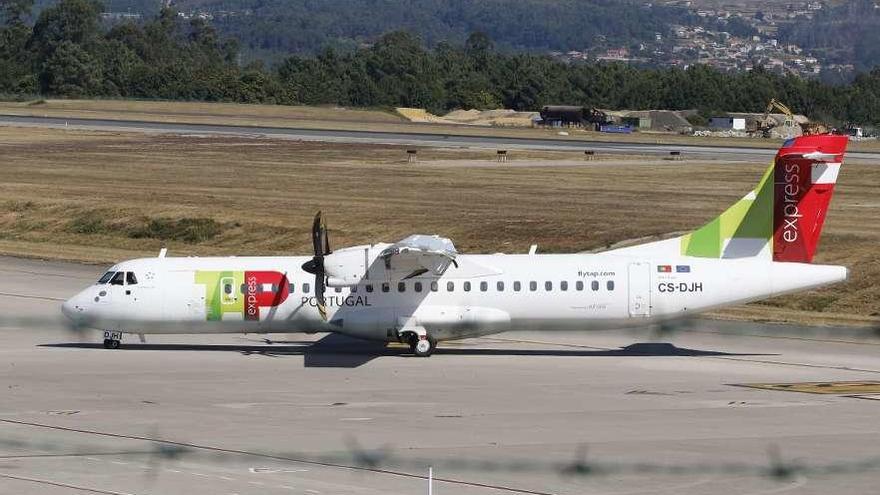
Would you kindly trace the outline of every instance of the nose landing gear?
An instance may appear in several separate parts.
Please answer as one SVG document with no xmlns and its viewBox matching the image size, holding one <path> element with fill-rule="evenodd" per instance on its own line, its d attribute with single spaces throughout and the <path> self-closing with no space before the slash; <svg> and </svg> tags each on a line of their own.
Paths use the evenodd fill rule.
<svg viewBox="0 0 880 495">
<path fill-rule="evenodd" d="M 105 349 L 118 349 L 121 344 L 121 340 L 123 335 L 122 332 L 114 331 L 105 331 L 103 344 Z"/>
</svg>

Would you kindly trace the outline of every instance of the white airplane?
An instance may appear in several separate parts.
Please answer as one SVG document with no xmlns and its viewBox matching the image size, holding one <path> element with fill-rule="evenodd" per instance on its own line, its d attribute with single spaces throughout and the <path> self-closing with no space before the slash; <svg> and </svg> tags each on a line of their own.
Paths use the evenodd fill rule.
<svg viewBox="0 0 880 495">
<path fill-rule="evenodd" d="M 230 257 L 166 257 L 164 250 L 159 257 L 125 261 L 110 268 L 98 281 L 63 303 L 62 312 L 81 326 L 104 330 L 104 347 L 118 348 L 124 333 L 144 334 L 209 333 L 333 332 L 365 339 L 406 342 L 416 356 L 430 356 L 437 342 L 515 330 L 582 330 L 638 326 L 690 316 L 696 313 L 839 282 L 847 279 L 847 267 L 811 264 L 847 144 L 846 136 L 815 135 L 786 140 L 756 188 L 708 224 L 683 236 L 595 254 L 517 254 L 467 255 L 458 253 L 450 240 L 433 235 L 413 235 L 393 244 L 362 245 L 332 251 L 320 211 L 313 224 L 314 256 Z"/>
</svg>

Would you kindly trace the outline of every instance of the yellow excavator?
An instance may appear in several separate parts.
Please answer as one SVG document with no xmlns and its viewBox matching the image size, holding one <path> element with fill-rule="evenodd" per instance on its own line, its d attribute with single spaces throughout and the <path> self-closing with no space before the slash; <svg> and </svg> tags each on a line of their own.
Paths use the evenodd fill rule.
<svg viewBox="0 0 880 495">
<path fill-rule="evenodd" d="M 765 138 L 771 137 L 771 130 L 779 125 L 777 120 L 770 117 L 770 113 L 775 109 L 785 115 L 785 119 L 782 126 L 789 129 L 794 128 L 796 121 L 792 111 L 785 105 L 773 97 L 769 102 L 762 117 L 755 122 L 755 128 L 754 133 L 760 133 Z M 823 134 L 828 132 L 828 125 L 818 122 L 807 122 L 805 123 L 798 123 L 804 135 Z"/>
</svg>

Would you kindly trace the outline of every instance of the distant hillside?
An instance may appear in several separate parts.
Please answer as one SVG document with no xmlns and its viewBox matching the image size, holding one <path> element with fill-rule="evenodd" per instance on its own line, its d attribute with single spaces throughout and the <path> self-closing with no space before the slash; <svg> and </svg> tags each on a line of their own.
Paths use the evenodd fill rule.
<svg viewBox="0 0 880 495">
<path fill-rule="evenodd" d="M 345 49 L 372 42 L 384 33 L 396 30 L 407 30 L 419 36 L 430 46 L 442 41 L 461 43 L 473 31 L 485 32 L 500 48 L 521 51 L 578 50 L 599 45 L 628 46 L 654 40 L 658 32 L 665 38 L 670 32 L 669 24 L 692 24 L 700 22 L 699 18 L 683 7 L 668 7 L 636 0 L 174 0 L 172 8 L 188 15 L 209 14 L 213 25 L 224 35 L 238 38 L 246 55 L 274 59 L 292 53 L 314 53 L 327 46 Z M 160 0 L 104 0 L 105 10 L 156 15 L 161 4 Z M 51 0 L 37 0 L 37 7 L 55 3 Z"/>
<path fill-rule="evenodd" d="M 641 4 L 624 0 L 342 0 L 326 1 L 304 0 L 188 0 L 179 4 L 214 11 L 252 11 L 250 16 L 233 15 L 216 19 L 216 24 L 224 31 L 237 36 L 252 49 L 259 51 L 312 51 L 329 43 L 371 41 L 384 32 L 403 29 L 417 34 L 430 45 L 443 41 L 462 42 L 472 31 L 483 31 L 502 47 L 520 50 L 565 50 L 580 49 L 603 42 L 603 37 L 613 44 L 632 43 L 653 39 L 656 33 L 668 34 L 668 23 L 692 22 L 692 15 L 685 9 L 656 6 L 646 7 Z"/>
<path fill-rule="evenodd" d="M 797 44 L 833 62 L 844 64 L 853 64 L 857 70 L 868 70 L 880 64 L 880 9 L 874 0 L 849 0 L 827 5 L 811 19 L 800 19 L 783 27 L 778 35 L 782 41 Z"/>
</svg>

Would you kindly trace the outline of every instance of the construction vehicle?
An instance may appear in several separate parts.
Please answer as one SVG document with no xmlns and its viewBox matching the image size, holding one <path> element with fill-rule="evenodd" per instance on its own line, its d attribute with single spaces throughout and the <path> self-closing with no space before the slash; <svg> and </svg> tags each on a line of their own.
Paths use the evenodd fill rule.
<svg viewBox="0 0 880 495">
<path fill-rule="evenodd" d="M 772 98 L 769 102 L 762 117 L 756 120 L 753 129 L 749 129 L 752 135 L 759 133 L 765 138 L 770 138 L 772 129 L 778 127 L 778 121 L 769 114 L 775 109 L 781 112 L 785 117 L 783 123 L 783 127 L 789 130 L 786 137 L 792 137 L 796 120 L 792 111 L 786 105 L 774 98 Z M 829 131 L 827 124 L 816 122 L 798 122 L 803 135 L 825 134 Z"/>
</svg>

